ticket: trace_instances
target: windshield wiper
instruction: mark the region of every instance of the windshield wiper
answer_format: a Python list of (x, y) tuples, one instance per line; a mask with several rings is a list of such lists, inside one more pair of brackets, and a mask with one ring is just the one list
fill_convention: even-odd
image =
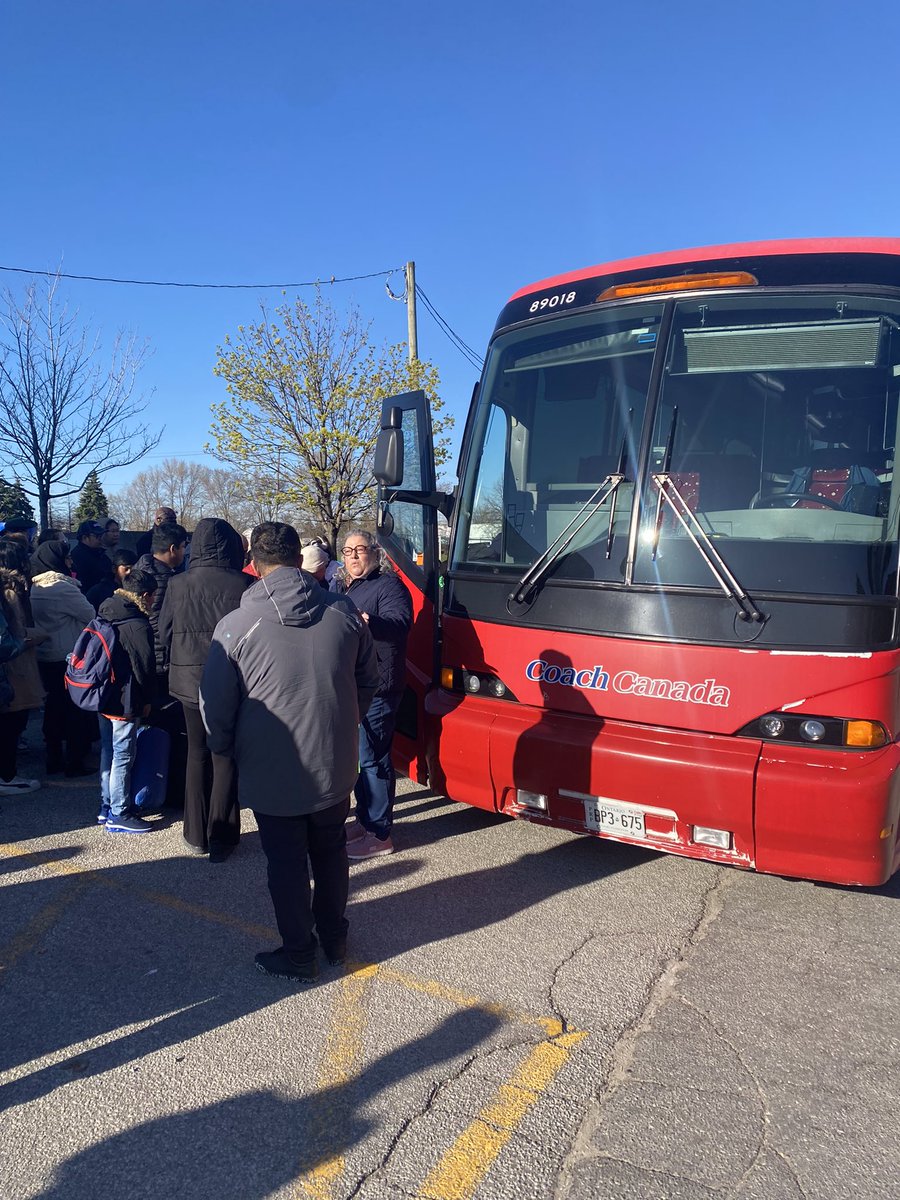
[(627, 452), (627, 430), (622, 442), (617, 471), (608, 474), (584, 504), (574, 515), (552, 544), (532, 563), (508, 597), (507, 604), (520, 604), (530, 598), (552, 567), (563, 555), (581, 530), (609, 498), (610, 512), (606, 551), (606, 559), (611, 556), (617, 491), (625, 479), (624, 471)]
[(651, 473), (651, 478), (658, 488), (658, 494), (652, 555), (652, 561), (656, 560), (662, 522), (663, 503), (667, 504), (704, 561), (725, 595), (732, 602), (740, 619), (746, 621), (763, 622), (765, 618), (727, 565), (669, 473), (678, 411), (676, 406), (673, 411), (661, 472)]

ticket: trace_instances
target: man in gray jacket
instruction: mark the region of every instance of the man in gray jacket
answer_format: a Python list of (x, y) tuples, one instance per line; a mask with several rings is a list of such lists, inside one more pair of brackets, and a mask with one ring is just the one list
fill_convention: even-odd
[[(350, 885), (344, 824), (349, 812), (349, 796), (358, 775), (357, 727), (378, 687), (379, 674), (371, 636), (351, 601), (323, 590), (312, 577), (299, 569), (300, 543), (294, 528), (281, 522), (267, 522), (255, 528), (249, 549), (260, 580), (244, 593), (239, 608), (222, 618), (216, 627), (201, 680), (199, 699), (211, 753), (232, 756), (237, 765), (239, 802), (254, 811), (268, 867), (268, 884), (283, 945), (279, 949), (255, 955), (258, 969), (269, 975), (309, 984), (318, 976), (314, 927), (326, 958), (335, 965), (345, 960), (348, 923), (344, 915)], [(315, 888), (311, 903), (307, 858), (311, 866)]]

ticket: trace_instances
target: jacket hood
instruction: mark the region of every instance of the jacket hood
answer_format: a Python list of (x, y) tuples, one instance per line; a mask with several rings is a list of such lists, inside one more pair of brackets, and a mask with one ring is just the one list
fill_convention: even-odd
[(39, 573), (34, 575), (32, 579), (32, 590), (56, 586), (61, 583), (74, 589), (81, 590), (81, 583), (69, 574), (43, 568)]
[(53, 571), (70, 576), (65, 559), (70, 553), (68, 543), (63, 541), (49, 541), (39, 545), (31, 557), (31, 568), (33, 576), (44, 572)]
[(192, 536), (188, 571), (197, 566), (208, 566), (238, 570), (242, 569), (244, 561), (244, 550), (240, 534), (225, 520), (218, 518), (206, 518), (199, 521)]
[(111, 622), (121, 621), (146, 616), (137, 604), (120, 591), (116, 591), (107, 599), (102, 602), (97, 614)]
[(22, 595), (27, 595), (27, 580), (20, 572), (4, 568), (0, 568), (0, 586), (3, 590), (18, 593)]
[(241, 608), (256, 620), (267, 621), (282, 625), (309, 626), (318, 618), (326, 604), (326, 594), (314, 578), (295, 567), (284, 566), (276, 569), (249, 588), (241, 597)]

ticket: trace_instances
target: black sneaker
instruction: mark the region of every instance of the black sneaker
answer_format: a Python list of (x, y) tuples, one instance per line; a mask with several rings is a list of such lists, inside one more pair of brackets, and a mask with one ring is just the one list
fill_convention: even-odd
[(346, 963), (347, 955), (347, 948), (346, 941), (331, 944), (323, 943), (322, 947), (323, 953), (330, 966), (341, 966)]
[(209, 852), (209, 862), (215, 864), (225, 863), (234, 851), (236, 847), (232, 845), (211, 845)]
[(255, 963), (258, 970), (266, 975), (305, 984), (310, 984), (316, 982), (318, 975), (318, 967), (315, 960), (298, 962), (282, 947), (276, 950), (267, 952), (260, 952), (255, 957)]
[(153, 831), (153, 826), (139, 817), (130, 815), (114, 816), (110, 814), (105, 824), (105, 831), (111, 833), (138, 834), (149, 833)]

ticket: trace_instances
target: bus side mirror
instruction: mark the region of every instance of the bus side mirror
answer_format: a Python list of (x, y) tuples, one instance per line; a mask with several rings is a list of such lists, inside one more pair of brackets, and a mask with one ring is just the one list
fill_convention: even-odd
[(404, 449), (402, 427), (402, 412), (400, 408), (393, 407), (389, 410), (387, 426), (383, 426), (378, 436), (374, 453), (373, 474), (376, 480), (382, 487), (391, 488), (396, 487), (402, 482), (404, 469)]

